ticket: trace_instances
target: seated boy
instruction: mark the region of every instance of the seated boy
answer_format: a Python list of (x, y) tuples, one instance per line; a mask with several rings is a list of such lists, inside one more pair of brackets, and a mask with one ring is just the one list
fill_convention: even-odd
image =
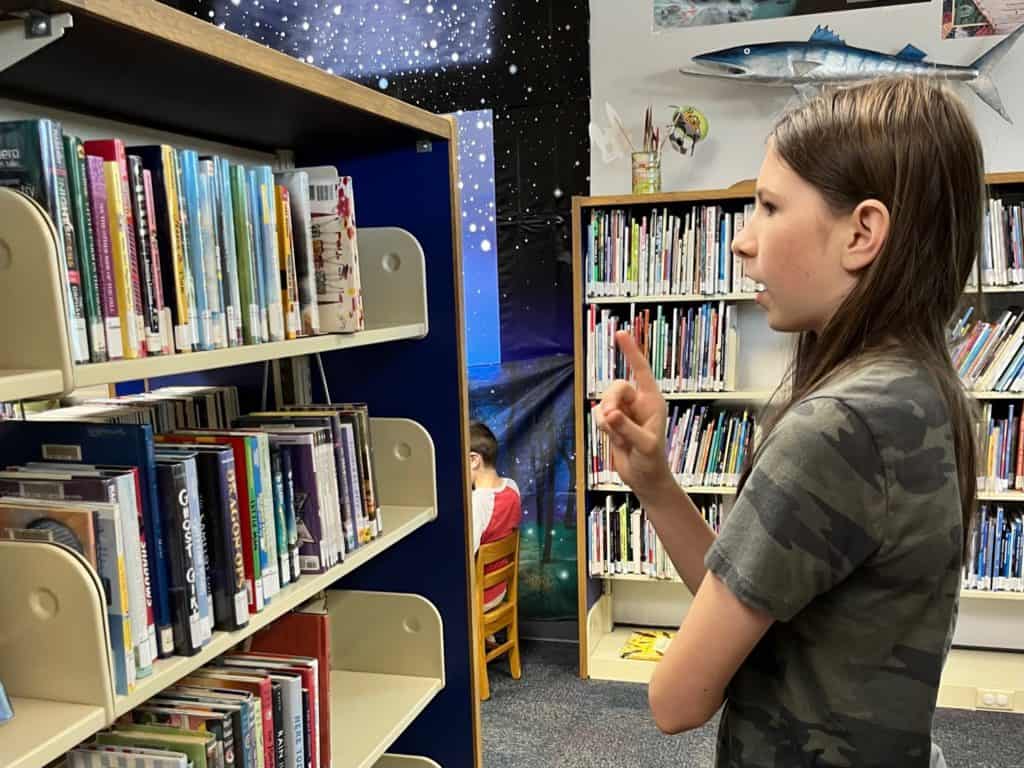
[[(480, 545), (496, 541), (510, 534), (520, 526), (521, 516), (519, 489), (513, 480), (499, 476), (496, 469), (497, 441), (491, 430), (483, 422), (473, 421), (470, 426), (470, 448), (469, 457), (473, 486), (472, 502), (474, 554), (479, 550)], [(484, 611), (492, 610), (501, 603), (507, 592), (506, 585), (501, 583), (484, 591)], [(491, 572), (507, 564), (507, 559), (489, 565), (485, 570)]]

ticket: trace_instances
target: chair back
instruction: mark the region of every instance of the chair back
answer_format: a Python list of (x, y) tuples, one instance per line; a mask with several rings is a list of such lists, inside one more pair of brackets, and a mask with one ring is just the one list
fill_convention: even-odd
[(476, 580), (478, 600), (482, 601), (484, 591), (502, 583), (507, 585), (507, 602), (515, 603), (517, 599), (518, 585), (519, 529), (517, 528), (508, 535), (498, 540), (480, 546), (476, 560)]

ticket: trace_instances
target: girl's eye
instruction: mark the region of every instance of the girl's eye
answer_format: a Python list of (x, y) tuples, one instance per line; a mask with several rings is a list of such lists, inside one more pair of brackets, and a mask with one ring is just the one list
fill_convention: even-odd
[(762, 200), (759, 204), (760, 208), (762, 208), (767, 215), (771, 215), (775, 212), (776, 208), (773, 204)]

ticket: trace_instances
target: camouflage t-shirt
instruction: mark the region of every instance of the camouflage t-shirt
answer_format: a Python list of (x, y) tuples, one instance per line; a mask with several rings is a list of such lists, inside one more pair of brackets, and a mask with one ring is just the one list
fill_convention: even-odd
[(765, 442), (764, 450), (704, 562), (742, 602), (770, 613), (776, 620), (728, 685), (718, 738), (717, 765), (721, 768), (928, 766), (931, 725), (959, 581), (962, 529), (953, 437), (946, 405), (929, 374), (912, 363), (884, 359), (870, 363), (809, 396), (786, 414)]

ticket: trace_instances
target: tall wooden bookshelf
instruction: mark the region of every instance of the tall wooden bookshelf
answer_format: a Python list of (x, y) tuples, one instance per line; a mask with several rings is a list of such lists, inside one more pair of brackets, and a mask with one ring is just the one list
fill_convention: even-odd
[[(338, 768), (480, 765), (479, 711), (472, 658), (471, 553), (467, 507), (468, 394), (464, 350), (456, 134), (454, 120), (425, 112), (256, 44), (152, 0), (0, 0), (0, 14), (29, 9), (72, 17), (63, 36), (0, 72), (0, 119), (53, 116), (82, 137), (111, 137), (211, 148), (240, 162), (264, 162), (282, 168), (331, 164), (355, 178), (367, 330), (206, 352), (97, 364), (73, 365), (68, 350), (59, 276), (43, 254), (18, 251), (18, 233), (0, 230), (5, 256), (0, 292), (0, 399), (7, 401), (57, 395), (85, 386), (120, 383), (121, 391), (178, 381), (238, 383), (255, 374), (250, 364), (320, 352), (333, 398), (367, 402), (371, 415), (386, 533), (323, 575), (304, 577), (286, 588), (240, 632), (218, 632), (198, 656), (163, 658), (130, 696), (114, 695), (105, 611), (96, 577), (69, 551), (43, 544), (0, 542), (0, 676), (13, 700), (15, 716), (0, 732), (0, 764), (8, 768), (40, 768), (138, 704), (309, 599), (322, 594), (332, 620), (332, 759)], [(418, 381), (416, 397), (409, 397), (411, 379)]]
[[(618, 653), (634, 630), (657, 628), (677, 630), (693, 597), (679, 579), (659, 579), (632, 573), (591, 577), (588, 560), (588, 512), (611, 494), (622, 501), (630, 492), (618, 485), (588, 483), (589, 448), (586, 416), (598, 393), (587, 392), (586, 312), (590, 304), (627, 311), (631, 303), (639, 307), (668, 306), (707, 301), (724, 301), (737, 306), (739, 346), (735, 391), (666, 394), (670, 405), (710, 401), (725, 406), (741, 403), (755, 410), (769, 398), (781, 381), (792, 352), (791, 339), (772, 332), (748, 293), (588, 298), (586, 288), (586, 233), (593, 210), (629, 210), (642, 217), (656, 207), (681, 214), (695, 204), (718, 204), (727, 212), (743, 211), (743, 204), (753, 202), (754, 182), (745, 180), (726, 189), (655, 194), (574, 197), (573, 212), (575, 398), (579, 654), (579, 674), (585, 678), (647, 683), (653, 671), (655, 662), (622, 659)], [(1024, 649), (1024, 594), (963, 590), (957, 632), (944, 673), (939, 702), (943, 706), (1024, 712), (1024, 656), (1017, 652)], [(972, 288), (986, 317), (1020, 299), (1024, 286)], [(1003, 173), (985, 177), (993, 196), (1024, 194), (1024, 174)], [(686, 487), (695, 500), (718, 496), (727, 516), (736, 492), (732, 487)], [(979, 500), (1024, 503), (1024, 493), (1011, 491), (1000, 493), (979, 493)], [(1024, 400), (1020, 393), (973, 392), (978, 401)]]

